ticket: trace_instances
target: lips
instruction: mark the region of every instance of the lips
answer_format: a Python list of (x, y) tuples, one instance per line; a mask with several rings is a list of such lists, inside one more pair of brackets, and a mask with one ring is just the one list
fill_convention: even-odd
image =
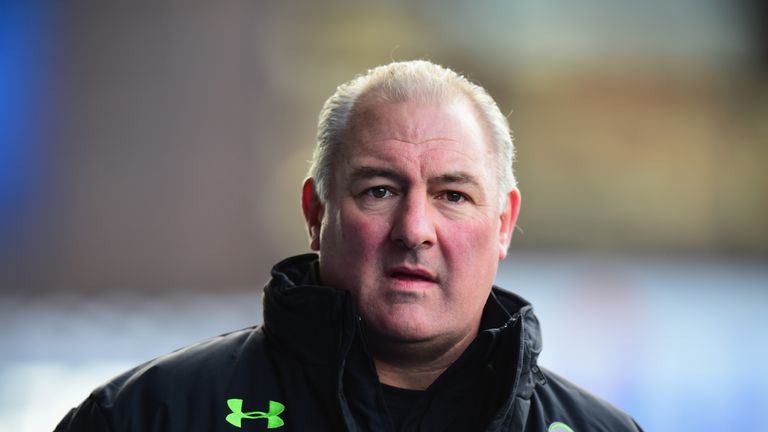
[(388, 274), (391, 278), (404, 281), (427, 282), (435, 283), (437, 280), (436, 276), (426, 269), (419, 268), (397, 267), (390, 270)]

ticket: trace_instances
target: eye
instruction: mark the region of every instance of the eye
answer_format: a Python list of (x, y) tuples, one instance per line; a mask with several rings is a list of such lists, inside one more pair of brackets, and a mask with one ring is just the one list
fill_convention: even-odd
[(373, 198), (379, 199), (383, 199), (392, 196), (391, 191), (387, 188), (383, 186), (376, 186), (366, 190), (365, 193)]
[(465, 201), (467, 201), (467, 196), (464, 194), (460, 192), (454, 191), (448, 191), (443, 193), (443, 196), (446, 201), (454, 203), (459, 203)]

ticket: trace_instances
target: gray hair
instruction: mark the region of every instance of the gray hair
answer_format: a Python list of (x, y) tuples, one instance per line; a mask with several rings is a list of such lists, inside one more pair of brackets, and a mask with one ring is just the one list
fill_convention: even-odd
[(370, 69), (367, 73), (339, 86), (334, 94), (327, 99), (319, 115), (317, 139), (309, 174), (314, 180), (316, 191), (321, 201), (326, 202), (329, 195), (329, 183), (333, 162), (356, 105), (364, 97), (373, 98), (377, 101), (388, 102), (420, 101), (427, 102), (444, 102), (459, 95), (464, 95), (472, 102), (484, 121), (494, 143), (497, 160), (497, 177), (500, 188), (499, 209), (506, 207), (506, 194), (517, 185), (513, 172), (514, 147), (507, 120), (486, 90), (450, 69), (424, 60), (411, 61), (395, 62)]

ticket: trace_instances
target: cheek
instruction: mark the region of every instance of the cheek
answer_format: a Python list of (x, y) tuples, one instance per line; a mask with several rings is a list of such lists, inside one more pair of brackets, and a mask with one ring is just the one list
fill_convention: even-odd
[(343, 255), (344, 259), (354, 262), (358, 262), (368, 259), (378, 251), (388, 234), (388, 224), (379, 218), (369, 216), (354, 212), (347, 212), (341, 211), (328, 220), (322, 235), (321, 242), (325, 242), (329, 249), (333, 249), (335, 253)]
[(498, 242), (499, 234), (499, 225), (498, 220), (483, 217), (479, 218), (469, 219), (453, 225), (450, 230), (449, 238), (455, 238), (457, 242), (463, 243), (465, 250), (468, 254), (474, 251), (481, 251), (493, 244)]
[(478, 272), (488, 268), (493, 272), (498, 263), (498, 246), (499, 242), (498, 225), (486, 220), (479, 220), (465, 223), (453, 227), (443, 235), (443, 249), (448, 260), (452, 262), (454, 269), (461, 269), (479, 276)]

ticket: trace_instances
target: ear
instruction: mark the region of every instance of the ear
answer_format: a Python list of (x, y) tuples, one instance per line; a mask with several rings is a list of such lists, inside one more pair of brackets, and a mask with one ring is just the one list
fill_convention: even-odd
[(313, 179), (308, 177), (304, 182), (302, 190), (302, 208), (305, 220), (307, 225), (310, 242), (310, 248), (314, 251), (319, 251), (320, 247), (320, 228), (322, 220), (324, 208), (316, 191)]
[(507, 195), (507, 199), (506, 206), (500, 215), (499, 256), (499, 260), (502, 260), (506, 257), (508, 249), (520, 209), (521, 198), (519, 190), (517, 188), (513, 188)]

